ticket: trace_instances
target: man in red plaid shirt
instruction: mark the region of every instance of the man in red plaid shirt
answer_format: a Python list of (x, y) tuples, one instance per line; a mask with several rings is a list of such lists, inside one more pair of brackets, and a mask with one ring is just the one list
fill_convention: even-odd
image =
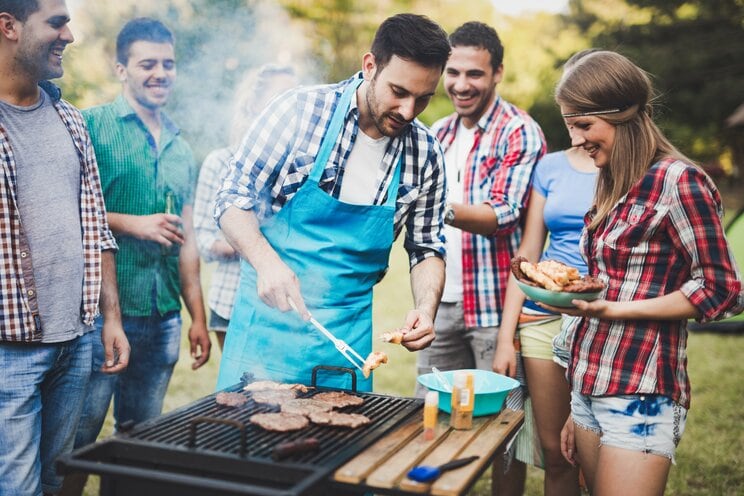
[[(491, 371), (497, 333), (510, 269), (510, 259), (518, 248), (521, 238), (521, 215), (527, 204), (533, 168), (546, 150), (542, 130), (530, 116), (498, 95), (496, 87), (503, 77), (503, 47), (494, 29), (480, 22), (467, 22), (449, 35), (452, 52), (445, 69), (444, 86), (455, 108), (455, 113), (435, 123), (433, 129), (443, 145), (448, 188), (444, 222), (447, 241), (447, 259), (445, 288), (435, 323), (437, 337), (430, 348), (420, 351), (418, 358), (418, 374), (430, 372), (432, 365), (444, 370), (476, 368)], [(506, 479), (515, 481), (517, 487), (506, 494), (519, 494), (525, 468), (521, 462), (514, 462)], [(507, 402), (513, 408), (522, 408), (521, 392), (517, 391)]]

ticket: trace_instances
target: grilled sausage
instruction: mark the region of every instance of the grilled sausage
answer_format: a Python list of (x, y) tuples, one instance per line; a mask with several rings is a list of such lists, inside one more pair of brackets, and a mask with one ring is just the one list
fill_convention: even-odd
[(293, 455), (309, 452), (319, 451), (320, 445), (319, 439), (311, 437), (311, 438), (302, 439), (294, 441), (290, 441), (279, 444), (274, 448), (271, 455), (273, 460), (278, 461)]

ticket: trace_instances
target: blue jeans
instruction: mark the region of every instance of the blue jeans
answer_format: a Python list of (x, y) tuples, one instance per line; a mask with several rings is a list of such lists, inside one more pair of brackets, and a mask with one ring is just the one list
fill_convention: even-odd
[(50, 344), (20, 344), (0, 343), (0, 369), (2, 376), (0, 383), (0, 496), (38, 496), (43, 492), (56, 493), (61, 489), (62, 477), (57, 476), (54, 469), (54, 462), (57, 457), (71, 450), (90, 374), (93, 334), (91, 332), (70, 341)]
[(100, 370), (104, 359), (103, 349), (100, 339), (102, 320), (96, 319), (96, 334), (98, 338), (95, 345), (90, 378), (85, 405), (75, 441), (76, 448), (95, 442), (104, 422), (112, 397), (114, 401), (115, 429), (127, 421), (142, 422), (161, 414), (164, 397), (175, 365), (178, 360), (182, 319), (177, 311), (164, 316), (140, 317), (122, 317), (123, 326), (131, 348), (129, 364), (125, 371), (116, 375), (103, 374)]

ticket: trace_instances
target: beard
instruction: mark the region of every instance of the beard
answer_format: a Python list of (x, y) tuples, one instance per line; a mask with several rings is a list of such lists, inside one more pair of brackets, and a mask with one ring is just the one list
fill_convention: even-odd
[[(384, 136), (393, 138), (402, 134), (408, 127), (409, 122), (397, 113), (391, 112), (382, 112), (381, 105), (377, 99), (376, 88), (376, 76), (370, 81), (368, 90), (366, 93), (366, 102), (370, 115), (372, 121), (377, 130)], [(407, 124), (398, 128), (388, 124), (391, 119), (398, 122), (406, 122)]]

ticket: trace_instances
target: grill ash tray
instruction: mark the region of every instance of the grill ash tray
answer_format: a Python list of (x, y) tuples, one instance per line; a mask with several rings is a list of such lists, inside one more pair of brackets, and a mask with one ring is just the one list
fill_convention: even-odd
[[(134, 426), (131, 430), (77, 450), (59, 459), (57, 467), (60, 473), (82, 472), (101, 475), (101, 494), (146, 496), (167, 494), (192, 495), (221, 495), (246, 494), (268, 496), (322, 494), (319, 489), (334, 470), (403, 422), (422, 408), (422, 400), (367, 393), (353, 393), (365, 399), (362, 405), (343, 409), (344, 412), (365, 414), (373, 422), (355, 429), (313, 425), (299, 431), (284, 433), (265, 431), (247, 420), (255, 413), (277, 411), (275, 407), (253, 402), (250, 393), (242, 391), (242, 383), (223, 390), (244, 394), (248, 399), (247, 403), (234, 408), (218, 405), (213, 394), (166, 414)], [(296, 454), (279, 462), (270, 457), (277, 444), (307, 439), (316, 438), (321, 446), (318, 451)], [(329, 389), (316, 388), (297, 397), (311, 397), (315, 392)]]

